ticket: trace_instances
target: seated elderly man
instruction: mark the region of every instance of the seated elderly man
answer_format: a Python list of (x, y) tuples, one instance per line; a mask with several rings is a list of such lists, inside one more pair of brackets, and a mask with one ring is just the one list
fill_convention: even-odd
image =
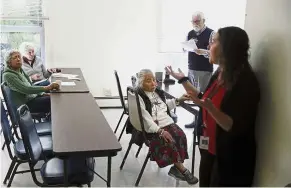
[(6, 66), (3, 73), (3, 77), (4, 81), (12, 91), (11, 95), (13, 101), (17, 108), (25, 103), (27, 105), (32, 113), (46, 113), (50, 112), (50, 98), (49, 94), (44, 93), (55, 89), (59, 89), (59, 85), (57, 83), (53, 83), (47, 86), (34, 86), (27, 75), (26, 75), (22, 69), (22, 60), (20, 52), (15, 50), (11, 50), (7, 55), (6, 60)]
[(41, 58), (37, 57), (35, 54), (34, 46), (30, 43), (26, 42), (23, 42), (20, 46), (19, 48), (21, 53), (23, 57), (23, 61), (22, 68), (25, 73), (29, 76), (33, 83), (38, 82), (34, 85), (45, 86), (46, 86), (50, 84), (51, 83), (47, 80), (46, 79), (50, 77), (52, 73), (57, 72), (57, 69), (46, 69), (42, 62)]
[(138, 77), (138, 83), (137, 90), (139, 94), (142, 113), (145, 129), (147, 136), (150, 141), (150, 145), (149, 147), (151, 154), (151, 160), (156, 161), (159, 167), (162, 168), (172, 164), (174, 164), (170, 169), (168, 174), (173, 177), (180, 180), (186, 181), (190, 184), (196, 184), (199, 180), (186, 168), (183, 164), (185, 159), (188, 159), (187, 144), (187, 139), (185, 134), (181, 128), (176, 125), (170, 115), (170, 110), (176, 107), (176, 103), (189, 99), (187, 95), (184, 95), (178, 99), (165, 100), (165, 97), (163, 91), (155, 87), (157, 86), (156, 80), (152, 72), (148, 69), (144, 69), (139, 72)]

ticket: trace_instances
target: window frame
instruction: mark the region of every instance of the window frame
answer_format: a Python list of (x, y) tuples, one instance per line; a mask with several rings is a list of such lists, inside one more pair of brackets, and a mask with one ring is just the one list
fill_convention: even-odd
[[(41, 58), (44, 65), (45, 65), (45, 35), (44, 22), (43, 20), (41, 26), (33, 25), (29, 26), (23, 25), (0, 25), (1, 27), (1, 33), (9, 33), (13, 32), (26, 33), (39, 33), (40, 35), (40, 44)], [(8, 18), (7, 20), (9, 20)]]

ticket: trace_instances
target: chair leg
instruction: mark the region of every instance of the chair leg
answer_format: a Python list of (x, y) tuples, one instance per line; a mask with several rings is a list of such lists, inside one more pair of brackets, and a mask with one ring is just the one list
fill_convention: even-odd
[(117, 132), (118, 128), (123, 117), (125, 113), (124, 110), (121, 116), (115, 129), (114, 132), (115, 134)]
[(16, 160), (17, 159), (13, 158), (7, 173), (3, 182), (3, 184), (6, 184), (8, 179), (9, 179), (12, 171), (15, 166)]
[(17, 127), (15, 125), (13, 128), (13, 131), (14, 129), (13, 133), (16, 137), (19, 141), (21, 139), (17, 131)]
[(192, 156), (192, 161), (191, 168), (191, 172), (194, 176), (194, 170), (195, 160), (196, 146), (197, 142), (196, 144), (196, 128), (194, 128), (193, 135), (193, 141)]
[(2, 150), (4, 150), (6, 144), (5, 141), (2, 147)]
[(133, 143), (134, 142), (130, 141), (129, 144), (128, 148), (126, 152), (122, 162), (120, 166), (120, 170), (122, 170), (125, 162), (127, 158), (128, 155)]
[(147, 155), (147, 156), (144, 162), (141, 170), (135, 184), (136, 188), (139, 184), (140, 180), (142, 176), (147, 163), (150, 157), (150, 151)]
[(87, 187), (91, 187), (91, 183), (86, 184), (89, 186)]
[(139, 147), (135, 157), (137, 158), (140, 152), (140, 150), (141, 150), (143, 145), (139, 146)]
[(118, 140), (119, 142), (126, 128), (127, 123), (125, 123), (123, 127), (119, 137)]
[(18, 167), (20, 164), (21, 163), (18, 163), (16, 164), (11, 176), (9, 181), (7, 187), (10, 187), (14, 178), (15, 175), (17, 171)]

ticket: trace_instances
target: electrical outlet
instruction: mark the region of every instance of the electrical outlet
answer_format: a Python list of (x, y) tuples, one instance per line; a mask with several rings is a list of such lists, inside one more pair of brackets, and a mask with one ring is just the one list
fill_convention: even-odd
[(111, 89), (105, 88), (103, 88), (103, 92), (104, 96), (108, 96), (106, 97), (112, 96)]

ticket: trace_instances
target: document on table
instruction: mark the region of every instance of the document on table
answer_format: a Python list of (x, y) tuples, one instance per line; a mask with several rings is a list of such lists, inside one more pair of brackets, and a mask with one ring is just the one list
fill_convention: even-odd
[(53, 73), (52, 76), (58, 78), (75, 78), (79, 75), (69, 74), (57, 73)]
[(61, 82), (61, 86), (75, 86), (76, 85), (75, 82)]
[(66, 78), (70, 80), (76, 80), (80, 81), (81, 79), (77, 76), (79, 75), (69, 74), (57, 73), (53, 73), (52, 76), (56, 78)]
[(181, 45), (182, 43), (182, 48), (187, 51), (192, 52), (194, 52), (194, 50), (198, 49), (196, 44), (194, 40), (195, 39), (191, 39), (188, 41), (182, 42)]

